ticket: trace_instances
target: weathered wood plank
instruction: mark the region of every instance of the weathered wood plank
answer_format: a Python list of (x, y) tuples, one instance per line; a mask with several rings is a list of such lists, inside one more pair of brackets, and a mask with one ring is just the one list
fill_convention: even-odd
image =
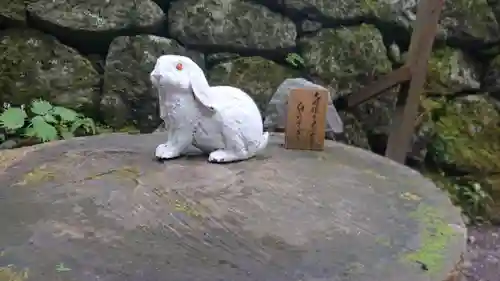
[(312, 150), (320, 150), (324, 149), (325, 130), (326, 114), (328, 102), (328, 91), (315, 89), (293, 89), (288, 99), (287, 112), (287, 120), (285, 128), (285, 148), (289, 149)]
[(427, 0), (425, 1), (420, 1), (417, 10), (417, 19), (415, 23), (409, 51), (407, 64), (411, 67), (411, 78), (407, 85), (408, 91), (400, 91), (397, 104), (390, 135), (387, 144), (386, 156), (400, 163), (404, 163), (406, 156), (414, 130), (414, 122), (417, 117), (420, 97), (426, 78), (428, 63), (438, 26), (439, 17), (444, 4), (444, 0)]
[(405, 65), (398, 69), (388, 74), (365, 86), (359, 91), (351, 94), (347, 98), (347, 108), (352, 108), (368, 100), (375, 98), (384, 92), (384, 91), (404, 82), (408, 81), (411, 77), (411, 71), (409, 66)]

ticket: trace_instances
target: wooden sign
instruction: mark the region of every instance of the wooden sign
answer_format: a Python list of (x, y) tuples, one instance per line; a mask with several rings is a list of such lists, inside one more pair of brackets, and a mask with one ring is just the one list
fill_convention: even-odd
[(287, 109), (287, 119), (285, 129), (285, 148), (289, 149), (310, 150), (324, 150), (325, 129), (326, 115), (329, 94), (327, 90), (311, 89), (293, 89), (289, 95)]

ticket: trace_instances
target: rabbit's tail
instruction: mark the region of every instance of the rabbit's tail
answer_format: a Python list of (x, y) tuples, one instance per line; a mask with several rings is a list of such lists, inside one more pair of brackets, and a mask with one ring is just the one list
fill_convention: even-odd
[(261, 152), (263, 150), (267, 147), (269, 140), (269, 134), (268, 132), (264, 132), (260, 141), (255, 148), (254, 154), (257, 153)]

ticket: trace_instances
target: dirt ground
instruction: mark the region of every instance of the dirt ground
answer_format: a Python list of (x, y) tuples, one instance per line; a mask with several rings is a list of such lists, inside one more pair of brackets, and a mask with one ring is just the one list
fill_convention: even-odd
[(475, 226), (473, 227), (469, 227), (468, 252), (468, 257), (465, 266), (465, 271), (466, 281), (500, 281), (500, 226)]

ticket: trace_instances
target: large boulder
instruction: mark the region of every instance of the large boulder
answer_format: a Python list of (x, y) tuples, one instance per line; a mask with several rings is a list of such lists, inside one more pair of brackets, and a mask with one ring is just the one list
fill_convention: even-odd
[(328, 140), (323, 151), (314, 152), (283, 149), (284, 135), (270, 134), (269, 144), (263, 153), (255, 158), (226, 165), (208, 164), (205, 156), (182, 157), (162, 164), (151, 159), (156, 146), (165, 140), (165, 134), (149, 134), (141, 135), (111, 134), (76, 139), (0, 153), (0, 179), (1, 193), (0, 216), (2, 251), (0, 259), (0, 281), (102, 280), (107, 281), (169, 280), (182, 281), (240, 281), (341, 280), (357, 281), (408, 280), (415, 281), (446, 280), (466, 249), (466, 229), (458, 209), (452, 205), (447, 195), (416, 171), (369, 152)]
[[(415, 0), (373, 1), (318, 0), (285, 0), (281, 1), (276, 0), (272, 1), (266, 1), (268, 5), (279, 5), (291, 14), (298, 14), (328, 24), (335, 21), (363, 19), (365, 21), (382, 23), (404, 28), (407, 32), (406, 37), (411, 31), (411, 26), (416, 18), (416, 7), (419, 1)], [(444, 38), (451, 38), (466, 41), (470, 40), (493, 41), (499, 38), (499, 26), (493, 12), (492, 8), (488, 5), (487, 0), (468, 0), (462, 1), (446, 0), (444, 9), (441, 15), (440, 28), (440, 35)], [(403, 34), (387, 34), (391, 36), (400, 36)]]
[(202, 54), (185, 49), (176, 40), (150, 35), (129, 36), (117, 37), (111, 44), (106, 61), (102, 96), (101, 101), (101, 114), (106, 123), (116, 129), (132, 126), (143, 132), (151, 132), (157, 128), (160, 123), (157, 94), (153, 89), (150, 83), (149, 75), (153, 68), (158, 57), (165, 54), (174, 54), (188, 56), (204, 68), (204, 59)]
[(211, 85), (229, 85), (237, 87), (243, 90), (253, 98), (262, 113), (263, 113), (273, 94), (278, 87), (285, 79), (294, 77), (298, 74), (297, 71), (293, 70), (269, 60), (259, 57), (241, 57), (235, 59), (229, 60), (216, 65), (208, 71), (207, 76)]
[(121, 35), (132, 35), (138, 32), (147, 33), (154, 33), (161, 29), (165, 19), (165, 15), (159, 6), (150, 0), (137, 1), (121, 0), (106, 1), (98, 0), (89, 0), (85, 1), (75, 0), (35, 0), (27, 7), (30, 17), (40, 30), (41, 29), (55, 35), (63, 41), (82, 50), (89, 53), (104, 53), (114, 37)]
[(54, 37), (30, 29), (10, 29), (0, 33), (0, 90), (0, 104), (5, 102), (15, 105), (26, 104), (36, 98), (41, 98), (60, 105), (79, 110), (94, 111), (94, 100), (98, 95), (98, 88), (100, 81), (99, 75), (88, 60), (83, 57), (75, 50), (59, 43)]
[(241, 0), (184, 0), (172, 3), (168, 13), (170, 35), (178, 39), (184, 44), (191, 45), (217, 45), (234, 48), (257, 49), (270, 49), (295, 47), (296, 27), (291, 20), (260, 5)]
[[(324, 29), (316, 34), (303, 37), (300, 41), (305, 67), (324, 82), (330, 90), (334, 99), (348, 95), (359, 90), (378, 77), (392, 71), (392, 65), (387, 56), (387, 52), (380, 31), (373, 26), (364, 24), (356, 27), (333, 29)], [(368, 101), (356, 107), (348, 119), (343, 121), (346, 127), (353, 128), (358, 126), (348, 124), (354, 120), (350, 117), (355, 117), (362, 126), (367, 135), (379, 139), (380, 135), (387, 136), (396, 101), (396, 89), (386, 91), (376, 98)], [(357, 136), (363, 134), (359, 132), (350, 134)]]

